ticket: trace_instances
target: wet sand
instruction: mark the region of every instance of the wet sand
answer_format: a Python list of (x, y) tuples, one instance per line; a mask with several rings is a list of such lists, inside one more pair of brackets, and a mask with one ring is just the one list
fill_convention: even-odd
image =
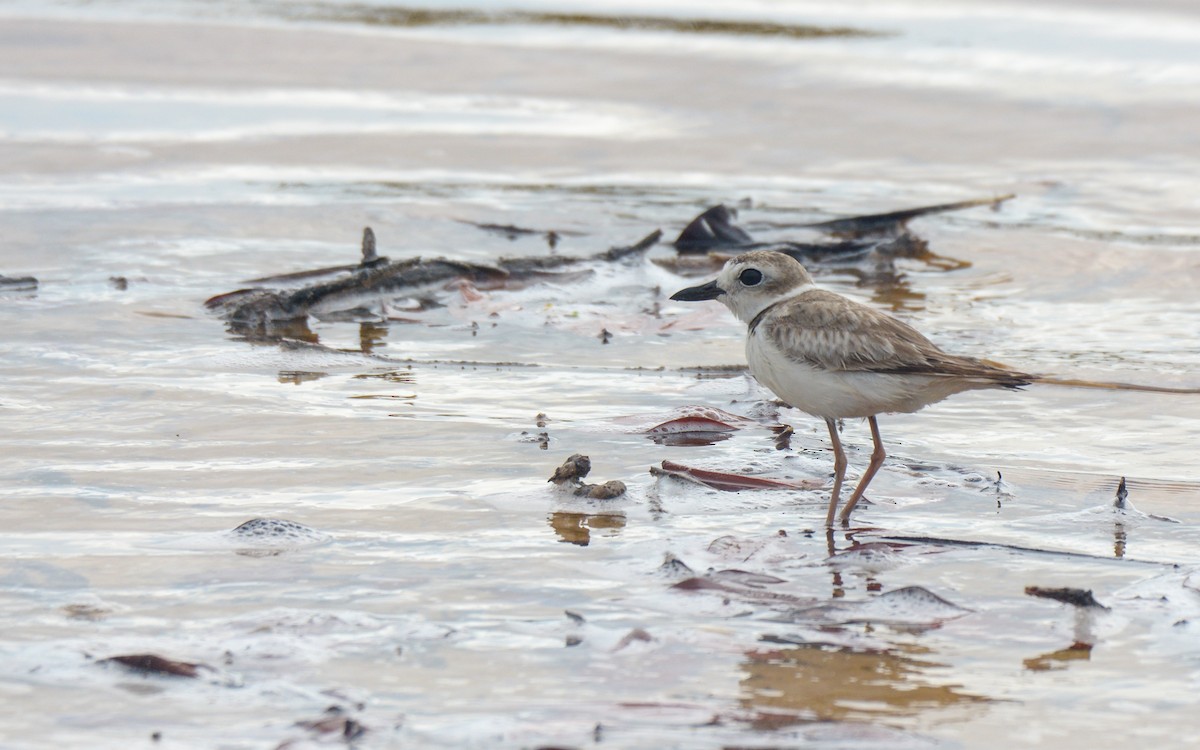
[[(824, 491), (725, 493), (649, 474), (662, 460), (796, 480), (829, 478), (831, 461), (823, 424), (786, 408), (776, 416), (796, 429), (790, 450), (775, 450), (771, 395), (744, 377), (700, 378), (691, 367), (743, 363), (742, 331), (724, 310), (669, 303), (667, 295), (692, 281), (651, 262), (594, 269), (589, 276), (508, 290), (433, 289), (434, 309), (390, 300), (392, 320), (308, 321), (320, 348), (241, 340), (202, 301), (266, 275), (357, 261), (360, 228), (374, 226), (382, 254), (481, 260), (551, 252), (537, 233), (510, 240), (463, 222), (510, 224), (562, 233), (556, 252), (582, 256), (635, 241), (659, 227), (670, 237), (707, 204), (741, 204), (741, 223), (758, 238), (791, 238), (797, 224), (852, 214), (1016, 192), (1004, 206), (920, 219), (912, 227), (948, 265), (905, 260), (891, 283), (862, 283), (844, 270), (815, 269), (824, 286), (893, 311), (948, 349), (1065, 377), (1200, 387), (1200, 226), (1196, 218), (1200, 17), (1186, 4), (870, 4), (852, 14), (821, 2), (699, 9), (702, 16), (869, 33), (820, 39), (543, 22), (408, 25), (368, 24), (359, 5), (319, 4), (303, 19), (284, 6), (12, 3), (0, 14), (0, 275), (37, 277), (38, 290), (0, 294), (4, 339), (0, 481), (0, 655), (0, 736), (14, 748), (125, 745), (259, 747), (317, 741), (318, 730), (296, 725), (339, 705), (369, 747), (1114, 747), (1116, 742), (1187, 748), (1200, 727), (1194, 714), (1200, 397), (1042, 387), (966, 394), (916, 414), (880, 418), (890, 455), (854, 528), (824, 538)], [(760, 419), (710, 446), (660, 446), (640, 430), (696, 405)], [(624, 480), (625, 498), (596, 502), (557, 493), (545, 479), (571, 453), (590, 455), (595, 480)], [(196, 679), (132, 674), (100, 658), (146, 652), (212, 667)], [(1078, 616), (1070, 606), (1024, 595), (1025, 586), (1089, 588), (1108, 611)], [(250, 517), (289, 518), (316, 533), (272, 541), (229, 534)], [(717, 591), (674, 588), (688, 574), (659, 568), (669, 552), (698, 574), (727, 570)], [(871, 442), (863, 424), (845, 425), (852, 472), (865, 465)], [(688, 20), (668, 1), (636, 14)], [(1111, 509), (1122, 476), (1135, 511)], [(916, 585), (954, 605), (902, 593)], [(553, 10), (594, 15), (591, 6), (558, 4)]]

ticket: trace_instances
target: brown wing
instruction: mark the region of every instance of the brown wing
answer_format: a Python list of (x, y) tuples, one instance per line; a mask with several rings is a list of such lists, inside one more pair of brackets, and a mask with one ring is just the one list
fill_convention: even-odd
[(925, 374), (990, 379), (1004, 385), (1018, 386), (1027, 382), (1025, 374), (992, 366), (975, 359), (946, 353), (909, 325), (874, 309), (827, 291), (812, 290), (777, 305), (762, 317), (760, 324), (763, 334), (792, 360), (833, 371)]

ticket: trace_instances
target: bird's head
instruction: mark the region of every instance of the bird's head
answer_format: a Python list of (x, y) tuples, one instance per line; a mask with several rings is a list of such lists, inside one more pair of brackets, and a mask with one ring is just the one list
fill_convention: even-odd
[(776, 302), (793, 297), (814, 286), (812, 278), (803, 265), (789, 255), (771, 250), (755, 250), (730, 259), (715, 279), (704, 284), (680, 290), (671, 296), (672, 300), (683, 301), (720, 300), (743, 322), (750, 323), (763, 309)]

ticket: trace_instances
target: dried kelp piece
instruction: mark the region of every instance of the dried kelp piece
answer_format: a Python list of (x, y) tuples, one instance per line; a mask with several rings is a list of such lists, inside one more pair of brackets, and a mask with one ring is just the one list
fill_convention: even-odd
[(548, 481), (561, 487), (570, 488), (574, 495), (594, 499), (613, 499), (626, 493), (627, 489), (625, 484), (618, 480), (611, 480), (598, 484), (588, 484), (581, 481), (590, 473), (591, 467), (590, 457), (580, 454), (573, 454), (558, 467)]
[(770, 589), (764, 586), (787, 582), (767, 576), (759, 578), (741, 571), (719, 571), (699, 576), (693, 576), (673, 584), (671, 588), (679, 591), (719, 593), (738, 600), (748, 602), (762, 602), (800, 607), (811, 607), (818, 601), (813, 598)]
[(1015, 194), (1007, 194), (993, 198), (978, 199), (920, 207), (883, 213), (857, 216), (802, 225), (807, 228), (821, 230), (834, 236), (849, 237), (860, 237), (868, 235), (893, 234), (903, 231), (909, 221), (922, 216), (983, 206), (987, 206), (996, 209), (1003, 203), (1014, 198)]
[(823, 486), (823, 482), (816, 480), (790, 481), (690, 467), (670, 460), (663, 460), (660, 467), (650, 467), (650, 473), (658, 477), (666, 476), (691, 482), (722, 491), (736, 491), (756, 489), (777, 489), (800, 490), (815, 489)]
[(240, 334), (271, 338), (281, 324), (305, 318), (316, 309), (329, 311), (342, 304), (351, 309), (360, 306), (362, 298), (383, 297), (458, 280), (477, 286), (494, 288), (561, 269), (590, 262), (617, 262), (639, 257), (660, 241), (661, 231), (655, 231), (633, 245), (616, 247), (590, 257), (580, 258), (554, 255), (528, 258), (502, 258), (492, 265), (441, 258), (411, 258), (393, 262), (376, 254), (374, 233), (369, 227), (364, 230), (363, 261), (358, 265), (333, 267), (263, 278), (252, 283), (270, 283), (338, 273), (345, 274), (337, 278), (290, 290), (247, 288), (215, 296), (205, 302), (205, 307), (220, 314)]
[(709, 574), (711, 579), (755, 589), (761, 589), (765, 586), (786, 583), (786, 579), (762, 573), (737, 569), (725, 569)]
[(738, 253), (756, 249), (771, 249), (789, 254), (798, 259), (805, 260), (835, 256), (843, 259), (864, 256), (879, 243), (875, 240), (860, 241), (856, 240), (819, 243), (786, 241), (782, 242), (757, 242), (743, 229), (735, 225), (736, 211), (723, 205), (716, 205), (708, 209), (691, 221), (673, 243), (678, 252), (684, 254), (710, 253), (717, 250), (726, 253)]
[(739, 427), (716, 419), (698, 415), (688, 415), (669, 420), (649, 428), (646, 433), (653, 441), (661, 445), (678, 446), (696, 446), (709, 445), (729, 438)]
[(920, 586), (909, 586), (887, 592), (875, 597), (860, 601), (835, 600), (810, 607), (794, 610), (788, 614), (787, 619), (792, 622), (819, 621), (842, 624), (855, 623), (876, 623), (917, 627), (934, 627), (944, 622), (970, 614), (972, 610), (960, 606)]
[(447, 8), (433, 8), (367, 4), (337, 4), (304, 9), (306, 20), (315, 19), (390, 27), (423, 27), (452, 25), (493, 26), (550, 26), (557, 30), (567, 27), (611, 29), (621, 31), (648, 31), (668, 34), (761, 36), (773, 39), (818, 39), (834, 37), (850, 38), (886, 36), (882, 32), (843, 26), (819, 26), (750, 19), (683, 17), (652, 15), (589, 13), (576, 10), (545, 10)]
[(1085, 608), (1097, 608), (1108, 611), (1108, 607), (1100, 603), (1095, 599), (1091, 590), (1070, 587), (1052, 588), (1046, 588), (1035, 586), (1027, 586), (1024, 590), (1025, 594), (1035, 597), (1050, 599), (1074, 606)]
[(482, 223), (466, 220), (459, 220), (465, 223), (474, 226), (486, 232), (497, 234), (511, 241), (524, 236), (532, 236), (539, 235), (543, 237), (551, 250), (555, 249), (562, 237), (570, 236), (572, 237), (583, 236), (583, 233), (563, 230), (547, 230), (535, 229), (508, 224)]
[(483, 223), (466, 220), (458, 220), (464, 223), (473, 226), (486, 232), (497, 234), (507, 239), (512, 240), (522, 236), (529, 235), (546, 234), (548, 230), (540, 230), (522, 227), (510, 224)]
[[(701, 429), (735, 430), (760, 424), (760, 420), (709, 406), (699, 405), (685, 405), (661, 412), (644, 412), (616, 417), (613, 422), (627, 427), (630, 432), (647, 434), (660, 425), (669, 430), (676, 424), (685, 429), (689, 420), (698, 420), (694, 423)], [(678, 372), (704, 377), (712, 370), (724, 375), (728, 368), (723, 367), (717, 368), (681, 368)], [(728, 369), (730, 376), (743, 373), (745, 368), (735, 369)], [(629, 368), (633, 370), (640, 370), (645, 368)], [(704, 422), (715, 423), (706, 426)]]
[[(1057, 588), (1045, 588), (1034, 586), (1027, 586), (1024, 591), (1028, 595), (1040, 598), (1045, 598), (1071, 605), (1074, 614), (1073, 629), (1073, 641), (1067, 649), (1024, 662), (1026, 667), (1034, 670), (1051, 668), (1052, 663), (1078, 658), (1083, 654), (1089, 653), (1098, 639), (1095, 628), (1098, 618), (1110, 609), (1095, 600), (1091, 590), (1067, 587)], [(1063, 654), (1067, 655), (1065, 660)]]
[(722, 204), (718, 204), (707, 209), (688, 223), (675, 241), (674, 246), (681, 252), (706, 252), (712, 249), (750, 245), (754, 243), (753, 238), (743, 229), (733, 223), (737, 215), (737, 211)]
[(967, 615), (971, 610), (960, 606), (920, 586), (903, 587), (860, 601), (847, 601), (843, 599), (819, 600), (813, 597), (795, 595), (775, 588), (788, 582), (772, 576), (733, 569), (689, 577), (671, 586), (678, 591), (710, 592), (748, 603), (762, 603), (786, 606), (781, 614), (770, 619), (791, 623), (810, 622), (822, 624), (877, 623), (919, 628), (935, 627), (946, 621)]
[(178, 661), (152, 654), (132, 654), (105, 658), (96, 662), (101, 664), (110, 663), (116, 663), (136, 672), (148, 675), (161, 675), (196, 678), (201, 669), (212, 670), (207, 665)]
[[(704, 253), (716, 250), (741, 252), (749, 250), (770, 248), (801, 258), (839, 257), (848, 258), (865, 254), (874, 249), (893, 256), (908, 256), (918, 249), (924, 251), (924, 244), (906, 231), (907, 222), (922, 216), (983, 206), (996, 207), (1015, 196), (1008, 194), (1000, 197), (934, 205), (798, 225), (801, 228), (819, 231), (841, 239), (835, 242), (814, 243), (802, 242), (759, 242), (735, 223), (737, 211), (724, 205), (714, 205), (689, 222), (673, 244), (680, 253)], [(881, 244), (880, 240), (907, 238), (907, 241), (896, 244)]]
[[(927, 536), (894, 534), (883, 538), (883, 541), (922, 544), (945, 547), (978, 548), (998, 549), (1085, 560), (1112, 560), (1111, 555), (1102, 555), (1093, 553), (1058, 550), (1007, 543)], [(1154, 560), (1142, 559), (1137, 560), (1126, 558), (1127, 562), (1148, 565), (1161, 565), (1170, 564)]]

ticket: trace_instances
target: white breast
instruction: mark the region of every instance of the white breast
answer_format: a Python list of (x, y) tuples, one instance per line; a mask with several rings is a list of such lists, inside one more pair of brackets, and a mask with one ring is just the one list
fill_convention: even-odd
[(746, 345), (746, 354), (751, 372), (757, 380), (771, 390), (784, 402), (807, 413), (824, 418), (856, 418), (891, 412), (911, 412), (972, 386), (949, 378), (906, 374), (900, 375), (864, 372), (829, 371), (789, 359), (766, 337), (760, 329), (750, 332)]

